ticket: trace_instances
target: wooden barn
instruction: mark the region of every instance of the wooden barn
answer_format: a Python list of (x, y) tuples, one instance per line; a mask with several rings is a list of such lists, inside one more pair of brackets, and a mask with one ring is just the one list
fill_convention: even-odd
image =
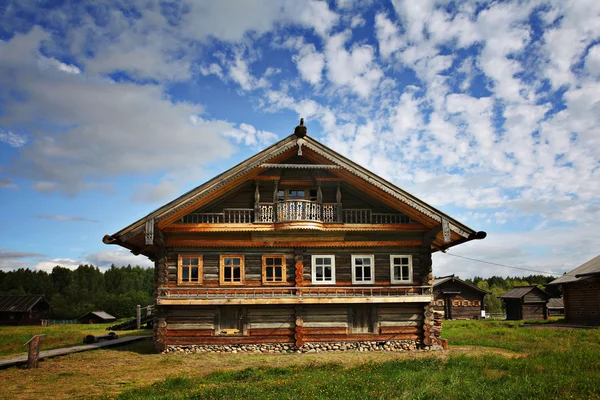
[(116, 321), (116, 317), (113, 316), (103, 311), (92, 311), (78, 318), (79, 323), (86, 324), (107, 323)]
[(536, 286), (524, 286), (517, 287), (499, 296), (504, 301), (507, 320), (526, 320), (547, 319), (548, 315), (547, 304), (551, 295)]
[(486, 233), (473, 230), (328, 148), (306, 134), (302, 121), (293, 134), (112, 235), (104, 236), (103, 243), (120, 245), (155, 261), (155, 341), (159, 350), (170, 350), (180, 346), (237, 345), (254, 346), (272, 344), (287, 350), (301, 348), (306, 343), (337, 343), (337, 349), (347, 348), (344, 343), (400, 342), (420, 346), (433, 344), (434, 319), (432, 309), (432, 252), (484, 237)]
[(51, 308), (49, 303), (43, 295), (0, 295), (0, 325), (41, 325), (41, 320), (49, 318)]
[(600, 255), (549, 283), (548, 285), (560, 285), (562, 289), (564, 306), (565, 318), (568, 321), (584, 323), (600, 324)]
[(560, 298), (550, 298), (550, 299), (547, 305), (548, 313), (549, 316), (560, 316), (564, 315), (564, 306), (563, 299), (562, 297)]
[(460, 279), (452, 274), (451, 276), (441, 277), (433, 280), (434, 302), (437, 310), (444, 310), (444, 319), (477, 319), (485, 317), (484, 297), (488, 292)]

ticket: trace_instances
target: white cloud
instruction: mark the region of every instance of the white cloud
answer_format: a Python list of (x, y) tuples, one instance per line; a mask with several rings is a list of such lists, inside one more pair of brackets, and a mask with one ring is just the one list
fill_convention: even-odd
[(238, 143), (242, 143), (248, 146), (256, 147), (259, 146), (263, 147), (274, 142), (277, 138), (277, 135), (271, 132), (258, 130), (253, 126), (242, 122), (239, 127), (223, 132), (223, 136), (234, 139)]
[(377, 86), (383, 77), (383, 73), (376, 62), (373, 48), (369, 45), (353, 45), (349, 51), (345, 49), (345, 44), (350, 38), (350, 31), (346, 31), (332, 36), (326, 41), (325, 52), (327, 64), (328, 78), (334, 85), (341, 86), (349, 86), (352, 91), (362, 97), (368, 97)]
[(293, 57), (293, 59), (303, 79), (314, 85), (316, 85), (320, 83), (325, 62), (323, 54), (317, 52), (315, 46), (312, 44), (308, 44), (301, 47), (298, 54)]
[(13, 132), (9, 131), (0, 131), (0, 141), (5, 143), (12, 147), (17, 148), (23, 147), (28, 141), (26, 136), (22, 134), (17, 134)]
[(600, 77), (600, 45), (595, 45), (589, 49), (585, 62), (585, 69), (591, 76), (596, 78)]
[(46, 273), (51, 273), (53, 268), (59, 266), (72, 270), (78, 269), (79, 265), (84, 264), (74, 259), (68, 258), (55, 258), (53, 259), (39, 262), (34, 265), (33, 269), (48, 272)]
[(389, 19), (388, 19), (384, 13), (378, 13), (375, 18), (375, 26), (377, 39), (379, 43), (379, 53), (384, 60), (389, 58), (394, 53), (406, 45), (401, 35), (397, 26)]

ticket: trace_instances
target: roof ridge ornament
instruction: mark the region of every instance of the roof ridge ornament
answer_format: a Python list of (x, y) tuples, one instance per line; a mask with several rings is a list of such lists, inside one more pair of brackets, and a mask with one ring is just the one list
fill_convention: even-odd
[(304, 118), (301, 118), (300, 120), (300, 124), (295, 128), (294, 133), (297, 137), (302, 138), (307, 135), (307, 128), (304, 124)]

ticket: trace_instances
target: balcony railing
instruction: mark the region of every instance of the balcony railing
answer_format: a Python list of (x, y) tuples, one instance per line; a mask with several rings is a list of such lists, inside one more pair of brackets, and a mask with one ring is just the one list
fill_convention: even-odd
[(236, 208), (226, 208), (220, 213), (192, 213), (181, 218), (180, 222), (185, 223), (268, 223), (281, 222), (310, 221), (326, 223), (372, 224), (406, 224), (412, 222), (411, 218), (399, 213), (373, 213), (371, 209), (343, 209), (339, 212), (341, 205), (334, 203), (322, 203), (306, 200), (287, 200), (275, 203), (257, 203), (256, 209)]
[(402, 287), (295, 287), (222, 288), (159, 288), (159, 298), (176, 299), (245, 299), (285, 298), (342, 298), (365, 297), (414, 296), (432, 295), (432, 286), (404, 286)]

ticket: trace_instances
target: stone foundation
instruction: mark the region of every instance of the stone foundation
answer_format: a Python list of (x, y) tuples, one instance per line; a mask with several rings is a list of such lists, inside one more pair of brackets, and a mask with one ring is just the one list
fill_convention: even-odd
[(189, 354), (196, 353), (316, 353), (323, 352), (356, 351), (362, 352), (369, 351), (403, 351), (426, 350), (435, 350), (437, 346), (423, 346), (421, 342), (417, 340), (400, 340), (402, 341), (342, 342), (318, 343), (307, 343), (299, 348), (292, 344), (243, 344), (221, 345), (184, 345), (178, 346), (168, 345), (162, 354), (171, 353)]

